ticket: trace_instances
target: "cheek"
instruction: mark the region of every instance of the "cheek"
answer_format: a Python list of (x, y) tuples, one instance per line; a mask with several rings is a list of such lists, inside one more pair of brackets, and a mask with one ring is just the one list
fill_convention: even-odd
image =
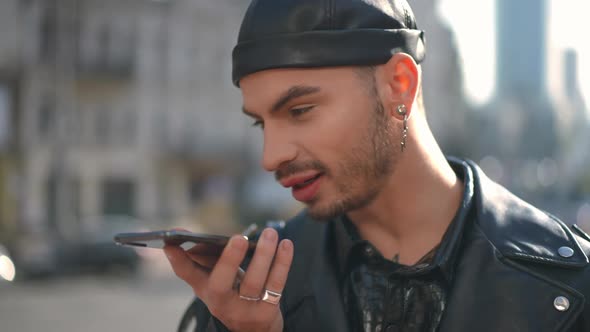
[(306, 152), (308, 158), (312, 158), (318, 160), (333, 172), (338, 172), (339, 165), (350, 159), (350, 154), (359, 149), (359, 144), (365, 144), (363, 140), (364, 135), (368, 129), (369, 119), (368, 113), (373, 111), (366, 107), (350, 105), (341, 105), (341, 107), (332, 107), (329, 109), (320, 110), (317, 115), (300, 133), (301, 143)]
[(350, 147), (358, 144), (361, 136), (368, 130), (369, 121), (372, 109), (366, 105), (350, 100), (347, 102), (343, 102), (322, 115), (321, 124), (326, 135), (326, 140), (338, 146), (346, 146)]
[(305, 134), (306, 141), (306, 146), (310, 149), (318, 153), (317, 157), (323, 158), (324, 156), (333, 154), (335, 151), (345, 150), (353, 144), (357, 139), (358, 132), (363, 129), (363, 124), (359, 123), (360, 119), (356, 119), (345, 112), (327, 110), (316, 118), (313, 124), (309, 126), (309, 130)]

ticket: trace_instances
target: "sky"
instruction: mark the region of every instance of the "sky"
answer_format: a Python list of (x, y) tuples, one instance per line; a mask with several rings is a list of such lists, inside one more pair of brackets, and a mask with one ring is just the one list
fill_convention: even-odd
[[(463, 62), (463, 74), (467, 98), (475, 104), (482, 104), (489, 100), (493, 92), (495, 75), (495, 0), (479, 0), (475, 1), (461, 0), (439, 0), (438, 12), (448, 23), (455, 33), (460, 55)], [(586, 0), (549, 0), (548, 8), (549, 18), (548, 35), (549, 41), (548, 60), (551, 64), (549, 75), (557, 68), (561, 66), (559, 55), (567, 48), (574, 48), (578, 53), (578, 78), (582, 92), (588, 106), (590, 99), (590, 44), (588, 36), (584, 36), (590, 29), (590, 21), (587, 17), (590, 1)], [(552, 91), (558, 91), (561, 82), (558, 74), (550, 78), (549, 86)]]

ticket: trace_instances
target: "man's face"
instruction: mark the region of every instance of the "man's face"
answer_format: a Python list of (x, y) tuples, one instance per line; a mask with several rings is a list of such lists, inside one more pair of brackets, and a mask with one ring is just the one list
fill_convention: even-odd
[(394, 127), (378, 96), (372, 74), (350, 67), (315, 69), (276, 69), (259, 72), (245, 77), (240, 82), (244, 103), (244, 111), (262, 128), (264, 137), (263, 168), (274, 173), (277, 179), (283, 186), (292, 188), (293, 197), (307, 205), (309, 215), (318, 220), (329, 219), (346, 212), (365, 207), (378, 195), (387, 178), (393, 171), (399, 152), (397, 143), (400, 136), (399, 129)]

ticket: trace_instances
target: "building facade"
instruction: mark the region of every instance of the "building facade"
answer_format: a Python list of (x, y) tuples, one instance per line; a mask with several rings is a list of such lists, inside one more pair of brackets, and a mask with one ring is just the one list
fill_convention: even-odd
[[(237, 217), (231, 209), (240, 180), (251, 168), (245, 156), (258, 149), (256, 132), (247, 131), (246, 121), (239, 111), (239, 91), (230, 84), (231, 51), (240, 19), (246, 4), (235, 1), (176, 0), (164, 1), (138, 0), (12, 0), (2, 2), (2, 33), (11, 37), (3, 40), (0, 50), (0, 113), (11, 115), (0, 120), (0, 129), (16, 138), (10, 145), (15, 157), (8, 164), (17, 164), (2, 181), (3, 189), (16, 186), (14, 215), (10, 217), (12, 228), (25, 232), (53, 232), (62, 237), (74, 237), (87, 222), (95, 222), (96, 216), (123, 215), (137, 218), (155, 227), (176, 224), (204, 216), (221, 219), (210, 226), (219, 230), (228, 230)], [(4, 126), (2, 121), (10, 118), (12, 126)], [(17, 183), (6, 184), (9, 178)]]

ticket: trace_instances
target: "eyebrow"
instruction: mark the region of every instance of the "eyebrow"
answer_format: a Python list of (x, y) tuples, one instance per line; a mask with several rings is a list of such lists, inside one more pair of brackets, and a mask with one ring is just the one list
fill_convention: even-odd
[(271, 109), (271, 113), (276, 112), (292, 100), (307, 95), (316, 93), (320, 91), (320, 87), (308, 86), (303, 86), (297, 85), (299, 86), (294, 86), (290, 88), (284, 93), (278, 99), (274, 104)]
[[(283, 107), (288, 103), (294, 99), (319, 92), (321, 90), (319, 87), (311, 86), (307, 86), (297, 85), (290, 88), (281, 95), (273, 105), (270, 112), (275, 113)], [(242, 112), (251, 117), (256, 118), (261, 117), (249, 111), (244, 107), (242, 107)]]

